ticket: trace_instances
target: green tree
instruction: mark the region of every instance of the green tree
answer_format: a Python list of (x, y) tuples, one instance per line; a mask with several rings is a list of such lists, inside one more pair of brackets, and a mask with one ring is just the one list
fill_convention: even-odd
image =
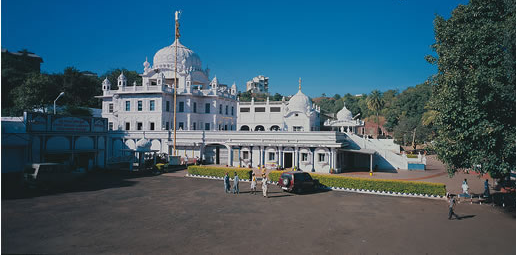
[(377, 137), (378, 135), (379, 124), (379, 120), (378, 118), (380, 110), (382, 109), (384, 105), (384, 101), (383, 101), (381, 92), (378, 90), (373, 90), (369, 96), (367, 98), (367, 106), (370, 110), (376, 114), (377, 132)]
[(21, 86), (29, 74), (34, 73), (40, 73), (40, 68), (41, 58), (33, 57), (29, 56), (29, 52), (25, 49), (14, 54), (7, 51), (1, 53), (1, 99), (2, 115), (7, 116), (21, 114), (14, 107), (14, 100), (13, 91), (16, 87)]
[(118, 89), (118, 85), (117, 84), (118, 78), (122, 72), (123, 72), (127, 79), (127, 86), (133, 86), (135, 81), (137, 86), (141, 86), (142, 84), (142, 79), (136, 71), (130, 71), (124, 68), (116, 68), (118, 69), (113, 69), (107, 72), (103, 75), (100, 78), (101, 81), (105, 79), (107, 77), (111, 84), (111, 89), (114, 90)]
[(435, 125), (437, 126), (437, 134), (434, 146), (439, 158), (446, 164), (451, 176), (459, 169), (464, 169), (479, 165), (475, 170), (482, 173), (488, 173), (496, 177), (507, 176), (511, 170), (516, 169), (516, 31), (516, 2), (512, 0), (473, 0), (467, 5), (460, 5), (452, 13), (451, 17), (447, 20), (439, 16), (435, 17), (434, 26), (436, 42), (432, 46), (438, 57), (426, 57), (429, 62), (437, 63), (438, 71), (435, 77), (435, 83), (431, 104), (432, 110), (436, 111)]
[(66, 67), (63, 74), (55, 76), (56, 83), (61, 85), (61, 90), (65, 92), (65, 94), (62, 100), (65, 105), (81, 107), (89, 107), (100, 108), (101, 101), (94, 97), (102, 94), (101, 81), (98, 77), (88, 76), (85, 75), (74, 67)]
[(25, 111), (32, 111), (36, 109), (43, 109), (45, 112), (47, 106), (52, 104), (54, 99), (59, 94), (53, 85), (54, 85), (53, 81), (50, 76), (44, 74), (36, 73), (29, 74), (21, 86), (17, 86), (12, 92), (14, 99), (14, 104), (15, 114), (19, 115)]

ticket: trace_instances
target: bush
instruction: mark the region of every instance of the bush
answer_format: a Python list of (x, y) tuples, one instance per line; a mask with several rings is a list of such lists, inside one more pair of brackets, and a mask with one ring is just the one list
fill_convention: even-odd
[[(389, 180), (377, 179), (372, 179), (338, 176), (321, 174), (317, 174), (309, 173), (314, 179), (318, 179), (321, 184), (330, 187), (335, 187), (355, 189), (360, 189), (380, 191), (422, 194), (444, 196), (446, 193), (446, 185), (439, 183), (417, 182), (413, 181)], [(283, 172), (281, 171), (273, 171), (269, 173), (269, 180), (277, 182), (280, 176)]]
[(234, 176), (234, 172), (238, 172), (237, 173), (240, 179), (249, 179), (251, 178), (252, 170), (245, 168), (222, 167), (204, 166), (199, 166), (191, 165), (193, 166), (188, 166), (188, 173), (192, 175), (198, 175), (218, 177), (224, 177), (226, 172), (228, 172), (228, 173), (231, 178)]

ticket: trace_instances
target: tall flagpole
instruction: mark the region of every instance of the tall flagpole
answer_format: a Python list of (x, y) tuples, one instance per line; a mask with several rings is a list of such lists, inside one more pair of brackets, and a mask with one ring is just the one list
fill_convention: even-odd
[(177, 82), (177, 53), (178, 41), (180, 36), (179, 29), (179, 16), (180, 12), (176, 10), (175, 15), (175, 42), (174, 40), (175, 48), (175, 63), (174, 84), (174, 114), (173, 119), (174, 117), (173, 124), (174, 122), (173, 137), (174, 141), (173, 142), (173, 155), (177, 157), (176, 144), (176, 110), (177, 102), (176, 104), (177, 92), (177, 87), (178, 89)]

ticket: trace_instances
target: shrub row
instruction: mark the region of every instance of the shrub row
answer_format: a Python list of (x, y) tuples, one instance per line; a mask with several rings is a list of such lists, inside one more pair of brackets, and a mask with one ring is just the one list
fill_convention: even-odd
[(193, 165), (188, 167), (188, 173), (192, 175), (198, 175), (218, 177), (224, 177), (227, 171), (228, 175), (232, 178), (233, 176), (236, 171), (240, 179), (249, 179), (251, 178), (252, 170), (248, 168), (236, 168), (224, 167), (202, 166), (197, 166)]
[[(446, 185), (439, 183), (418, 182), (412, 181), (390, 180), (349, 177), (310, 173), (313, 179), (318, 179), (321, 184), (330, 187), (335, 187), (355, 189), (360, 189), (390, 192), (412, 193), (417, 194), (423, 194), (443, 196), (446, 194)], [(281, 171), (273, 171), (269, 173), (269, 180), (277, 182), (280, 176), (283, 172)]]

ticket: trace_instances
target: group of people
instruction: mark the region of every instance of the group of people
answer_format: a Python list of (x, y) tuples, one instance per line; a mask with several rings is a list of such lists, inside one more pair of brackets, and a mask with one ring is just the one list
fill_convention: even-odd
[[(234, 174), (233, 181), (233, 188), (231, 188), (230, 179), (228, 172), (226, 172), (224, 178), (224, 189), (226, 193), (240, 194), (239, 193), (239, 183), (240, 179), (236, 171)], [(264, 197), (268, 197), (268, 179), (266, 174), (264, 173), (262, 176), (262, 192)], [(257, 179), (255, 173), (252, 173), (251, 182), (251, 194), (256, 194), (257, 188)]]
[[(449, 194), (447, 195), (449, 212), (448, 215), (448, 219), (451, 220), (453, 216), (454, 217), (460, 220), (461, 218), (459, 215), (455, 214), (454, 209), (456, 202), (455, 198), (451, 195)], [(469, 186), (467, 180), (468, 179), (464, 179), (461, 186), (463, 194), (459, 194), (459, 197), (470, 197), (469, 190)], [(484, 191), (483, 195), (485, 199), (490, 197), (489, 183), (487, 178), (484, 182)]]

